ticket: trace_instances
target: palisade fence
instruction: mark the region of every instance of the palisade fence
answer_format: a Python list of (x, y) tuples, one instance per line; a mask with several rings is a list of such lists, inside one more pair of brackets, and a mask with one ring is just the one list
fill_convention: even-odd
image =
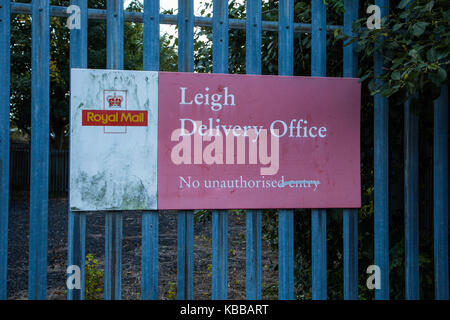
[[(29, 144), (16, 144), (12, 143), (10, 150), (10, 156), (9, 185), (11, 191), (18, 191), (25, 192), (29, 190), (30, 180), (30, 148)], [(51, 149), (49, 153), (49, 194), (56, 196), (62, 196), (68, 194), (69, 178), (69, 150), (65, 149)]]
[[(279, 0), (279, 22), (261, 20), (261, 0), (246, 0), (246, 20), (229, 19), (227, 0), (213, 0), (213, 18), (197, 17), (193, 15), (193, 0), (178, 0), (178, 15), (160, 15), (159, 0), (144, 0), (144, 13), (124, 12), (123, 0), (107, 0), (107, 10), (87, 9), (87, 0), (72, 0), (71, 4), (81, 7), (81, 28), (70, 30), (70, 64), (72, 68), (87, 68), (87, 19), (102, 19), (107, 21), (107, 68), (123, 69), (123, 21), (143, 22), (144, 70), (159, 70), (159, 24), (178, 24), (178, 71), (193, 72), (193, 26), (213, 26), (213, 72), (226, 73), (228, 69), (228, 30), (232, 27), (246, 31), (246, 69), (249, 74), (261, 74), (261, 30), (278, 31), (279, 41), (278, 63), (280, 75), (293, 75), (293, 32), (312, 33), (312, 76), (326, 76), (326, 34), (340, 27), (350, 36), (352, 23), (358, 17), (358, 0), (345, 0), (344, 26), (330, 26), (326, 24), (326, 9), (323, 0), (312, 0), (312, 24), (294, 23), (294, 0)], [(50, 6), (48, 0), (34, 0), (29, 4), (1, 0), (0, 13), (0, 88), (0, 185), (0, 299), (6, 299), (8, 214), (10, 47), (10, 14), (32, 14), (32, 122), (30, 172), (30, 218), (28, 299), (46, 299), (47, 258), (49, 154), (49, 16), (67, 17), (66, 7)], [(435, 299), (449, 299), (448, 258), (448, 105), (447, 88), (443, 87), (441, 96), (434, 104), (434, 252)], [(389, 232), (388, 179), (388, 100), (378, 94), (374, 101), (374, 210), (374, 264), (379, 266), (381, 273), (381, 287), (375, 290), (375, 299), (389, 299)], [(419, 299), (418, 198), (418, 118), (405, 106), (405, 162), (405, 277), (406, 299)], [(142, 238), (141, 299), (158, 299), (158, 211), (142, 212)], [(193, 211), (178, 211), (177, 276), (177, 299), (193, 299), (193, 269), (194, 227)], [(121, 270), (122, 214), (106, 213), (104, 298), (109, 299), (121, 299)], [(261, 241), (262, 210), (246, 210), (246, 299), (262, 299)], [(212, 299), (227, 299), (228, 278), (227, 269), (228, 216), (226, 211), (212, 211)], [(293, 210), (278, 210), (279, 242), (279, 299), (294, 299), (294, 245)], [(312, 299), (327, 299), (326, 225), (327, 215), (326, 209), (313, 209), (311, 213), (312, 230)], [(343, 208), (344, 273), (344, 299), (358, 299), (358, 210)], [(86, 234), (86, 214), (68, 211), (68, 265), (80, 265), (82, 276), (81, 289), (68, 289), (68, 299), (84, 299), (84, 269)], [(345, 77), (357, 77), (357, 58), (351, 45), (344, 48), (343, 68)], [(383, 17), (389, 11), (389, 0), (378, 0), (374, 3), (381, 8)], [(375, 75), (382, 72), (382, 56), (377, 53), (374, 59)]]

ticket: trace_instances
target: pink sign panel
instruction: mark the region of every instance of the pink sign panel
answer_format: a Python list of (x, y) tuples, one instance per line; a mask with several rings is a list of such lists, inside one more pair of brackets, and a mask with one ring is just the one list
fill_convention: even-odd
[(315, 208), (356, 208), (361, 206), (360, 162), (360, 86), (358, 79), (338, 78), (175, 73), (160, 72), (159, 76), (158, 103), (158, 209)]

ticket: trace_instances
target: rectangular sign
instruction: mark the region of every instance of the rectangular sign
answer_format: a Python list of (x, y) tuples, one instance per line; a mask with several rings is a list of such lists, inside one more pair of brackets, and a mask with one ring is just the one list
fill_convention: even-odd
[(70, 207), (72, 211), (127, 210), (157, 210), (157, 145), (158, 103), (158, 72), (153, 72), (71, 69), (71, 112), (70, 135)]
[(169, 73), (160, 72), (159, 78), (158, 182), (158, 209), (221, 209), (244, 208), (303, 208), (360, 207), (360, 85), (357, 79), (213, 74)]
[(337, 78), (209, 74), (72, 69), (71, 102), (71, 166), (70, 205), (73, 210), (127, 210), (299, 208), (355, 208), (361, 205), (360, 180), (360, 85), (357, 79)]
[(82, 126), (87, 126), (147, 126), (148, 122), (148, 115), (147, 111), (124, 111), (102, 110), (82, 110)]

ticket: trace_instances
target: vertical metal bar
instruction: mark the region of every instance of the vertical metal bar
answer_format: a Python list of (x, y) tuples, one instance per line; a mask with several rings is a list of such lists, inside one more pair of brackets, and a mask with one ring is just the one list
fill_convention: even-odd
[(64, 176), (63, 185), (63, 192), (64, 194), (67, 192), (68, 188), (68, 182), (67, 184), (68, 175), (67, 164), (68, 166), (67, 160), (67, 156), (68, 152), (66, 148), (63, 152), (63, 164), (64, 162), (63, 171), (63, 178)]
[(261, 74), (261, 37), (262, 37), (261, 33), (262, 29), (261, 24), (261, 19), (262, 13), (261, 0), (247, 0), (246, 3), (246, 71), (247, 74)]
[(49, 31), (49, 2), (44, 0), (33, 0), (32, 5), (32, 89), (31, 124), (32, 128), (31, 143), (30, 201), (30, 234), (28, 288), (28, 300), (38, 299), (42, 300), (46, 298), (48, 216), (48, 195), (49, 153), (49, 42), (50, 38)]
[(123, 0), (107, 0), (107, 68), (110, 69), (120, 70), (123, 69), (123, 39), (124, 11)]
[(441, 95), (434, 103), (434, 176), (434, 261), (435, 283), (435, 300), (449, 300), (449, 275), (448, 252), (448, 87), (446, 85), (441, 88)]
[(2, 88), (0, 95), (0, 300), (5, 300), (7, 297), (7, 279), (8, 235), (9, 181), (9, 170), (10, 166), (9, 162), (10, 148), (9, 142), (10, 122), (10, 1), (4, 1), (0, 6), (0, 72), (2, 76), (0, 78), (0, 88)]
[(292, 210), (279, 210), (278, 215), (278, 222), (279, 226), (278, 229), (279, 241), (278, 245), (279, 255), (279, 300), (294, 300), (294, 215)]
[(246, 214), (246, 298), (250, 300), (258, 300), (262, 299), (262, 281), (261, 258), (261, 238), (262, 216), (262, 210), (248, 210)]
[[(86, 217), (85, 213), (71, 211), (69, 205), (68, 216), (68, 266), (76, 265), (80, 268), (81, 284), (80, 289), (67, 289), (67, 295), (68, 300), (83, 300), (85, 295), (85, 258), (86, 236)], [(77, 5), (80, 9), (80, 29), (71, 29), (70, 34), (70, 64), (71, 68), (87, 68), (87, 41), (88, 27), (87, 0), (71, 0), (71, 5)], [(63, 154), (64, 168), (64, 189), (66, 186), (66, 150)]]
[[(158, 211), (148, 211), (143, 213), (142, 218), (142, 249), (141, 268), (142, 272), (141, 289), (141, 299), (146, 300), (154, 300), (158, 299), (158, 243), (159, 221)], [(159, 71), (160, 53), (160, 33), (159, 18), (160, 0), (144, 0), (143, 31), (144, 45), (143, 58), (143, 66), (144, 70)]]
[[(193, 230), (194, 226), (193, 211), (180, 211), (178, 214), (178, 230), (177, 277), (177, 298), (181, 300), (188, 299), (193, 299)], [(193, 46), (194, 15), (193, 13), (193, 0), (178, 0), (178, 14), (177, 18), (178, 28), (178, 72), (194, 72)]]
[(228, 73), (228, 30), (229, 26), (228, 9), (228, 0), (214, 0), (213, 3), (213, 71), (215, 73)]
[(326, 247), (326, 209), (313, 209), (311, 219), (312, 231), (312, 300), (327, 300), (327, 270)]
[(344, 209), (343, 212), (344, 246), (344, 300), (358, 300), (358, 209)]
[(409, 300), (416, 300), (420, 299), (419, 290), (419, 229), (418, 212), (419, 190), (419, 169), (418, 165), (419, 161), (419, 118), (416, 110), (413, 110), (411, 104), (411, 98), (404, 104), (404, 121), (405, 131), (404, 142), (405, 146), (404, 155), (405, 166), (404, 171), (404, 196), (405, 214), (404, 218), (405, 238), (405, 298)]
[[(223, 300), (227, 299), (228, 289), (228, 214), (226, 210), (214, 211), (212, 213), (212, 299), (218, 299)], [(228, 0), (213, 0), (213, 73), (228, 73)]]
[[(121, 282), (122, 260), (121, 250), (122, 238), (122, 229), (123, 219), (121, 212), (105, 212), (105, 267), (104, 294), (105, 300), (121, 300)], [(123, 69), (123, 35), (124, 9), (123, 0), (107, 0), (107, 69)]]
[[(380, 289), (375, 289), (375, 298), (378, 300), (389, 300), (389, 192), (389, 174), (388, 125), (388, 99), (379, 94), (374, 97), (374, 198), (374, 244), (375, 264), (380, 268), (381, 276)], [(375, 51), (374, 56), (374, 76), (380, 76), (383, 72), (383, 58), (381, 52)], [(381, 19), (389, 14), (389, 0), (378, 0), (374, 3), (379, 6), (381, 10)]]
[[(358, 209), (343, 209), (343, 232), (344, 254), (344, 300), (358, 300)], [(351, 36), (353, 35), (352, 28), (352, 24), (358, 17), (359, 0), (344, 0), (344, 7), (345, 11), (344, 16), (344, 33)], [(344, 47), (344, 52), (343, 63), (344, 61), (343, 71), (344, 77), (357, 77), (357, 56), (354, 50), (355, 46), (352, 44)]]
[[(358, 73), (358, 58), (355, 52), (355, 44), (351, 44), (344, 47), (343, 52), (343, 73), (344, 77), (357, 77)], [(353, 36), (354, 34), (352, 30), (352, 24), (358, 17), (359, 0), (344, 0), (344, 34), (349, 36)]]
[(278, 71), (279, 75), (289, 76), (293, 76), (294, 66), (294, 0), (279, 0), (279, 10), (278, 35), (279, 39), (278, 44)]
[[(261, 299), (262, 295), (262, 280), (261, 257), (261, 236), (262, 214), (261, 210), (247, 210), (246, 215), (246, 299)], [(261, 0), (246, 0), (246, 74), (261, 74), (261, 44), (262, 40), (261, 13), (262, 7)]]
[(228, 287), (228, 263), (227, 259), (228, 245), (228, 212), (225, 210), (213, 210), (212, 215), (212, 300), (223, 300), (227, 299)]
[[(313, 209), (311, 213), (312, 235), (312, 300), (327, 300), (327, 277), (326, 254), (326, 210), (322, 209)], [(312, 0), (312, 43), (311, 72), (312, 76), (318, 76), (322, 77), (326, 76), (326, 7), (322, 0)]]
[(122, 252), (122, 215), (118, 212), (108, 212), (105, 216), (105, 263), (104, 300), (121, 300), (121, 283), (122, 265), (121, 260)]
[(53, 171), (54, 188), (53, 193), (57, 193), (59, 190), (59, 182), (58, 175), (60, 166), (59, 165), (59, 151), (57, 150), (52, 150), (54, 151), (50, 153), (51, 156), (53, 152), (53, 162), (54, 166), (52, 171)]
[(55, 169), (54, 162), (54, 151), (53, 153), (51, 149), (49, 151), (49, 192), (52, 193), (55, 187), (54, 184), (54, 167)]
[(144, 212), (142, 219), (142, 269), (141, 292), (141, 299), (146, 300), (154, 300), (158, 299), (158, 234), (159, 230), (158, 211), (153, 211), (149, 212)]
[(86, 236), (86, 214), (74, 212), (69, 210), (68, 221), (68, 237), (69, 241), (68, 246), (68, 266), (75, 265), (80, 268), (80, 276), (81, 278), (80, 289), (67, 289), (68, 300), (84, 300), (85, 294), (85, 258)]
[(144, 0), (143, 27), (143, 69), (150, 71), (159, 71), (160, 65), (160, 21), (159, 16), (160, 4), (160, 0)]
[(193, 0), (178, 0), (178, 14), (177, 18), (178, 26), (178, 72), (194, 72), (193, 46), (194, 17), (193, 10)]
[(177, 234), (177, 300), (190, 300), (194, 298), (193, 293), (193, 254), (194, 232), (193, 228), (194, 220), (192, 211), (179, 211), (177, 219), (178, 219), (177, 224), (178, 227)]
[(311, 60), (311, 75), (314, 77), (326, 77), (326, 7), (322, 0), (312, 0), (312, 24), (311, 28), (312, 36), (312, 41), (311, 45), (312, 49)]
[[(279, 244), (278, 242), (279, 260), (279, 291), (278, 295), (280, 300), (294, 300), (294, 215), (293, 210), (279, 210), (278, 226)], [(279, 75), (289, 76), (293, 76), (294, 64), (294, 0), (280, 0), (279, 3), (278, 35), (279, 39), (278, 44), (278, 71)]]

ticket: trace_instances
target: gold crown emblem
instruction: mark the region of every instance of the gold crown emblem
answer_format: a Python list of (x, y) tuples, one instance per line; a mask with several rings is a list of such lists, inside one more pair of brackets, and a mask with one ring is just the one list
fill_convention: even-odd
[(108, 96), (107, 99), (108, 102), (110, 107), (114, 107), (115, 106), (120, 107), (122, 102), (123, 98), (122, 96), (116, 96), (116, 94), (115, 92), (113, 96)]

